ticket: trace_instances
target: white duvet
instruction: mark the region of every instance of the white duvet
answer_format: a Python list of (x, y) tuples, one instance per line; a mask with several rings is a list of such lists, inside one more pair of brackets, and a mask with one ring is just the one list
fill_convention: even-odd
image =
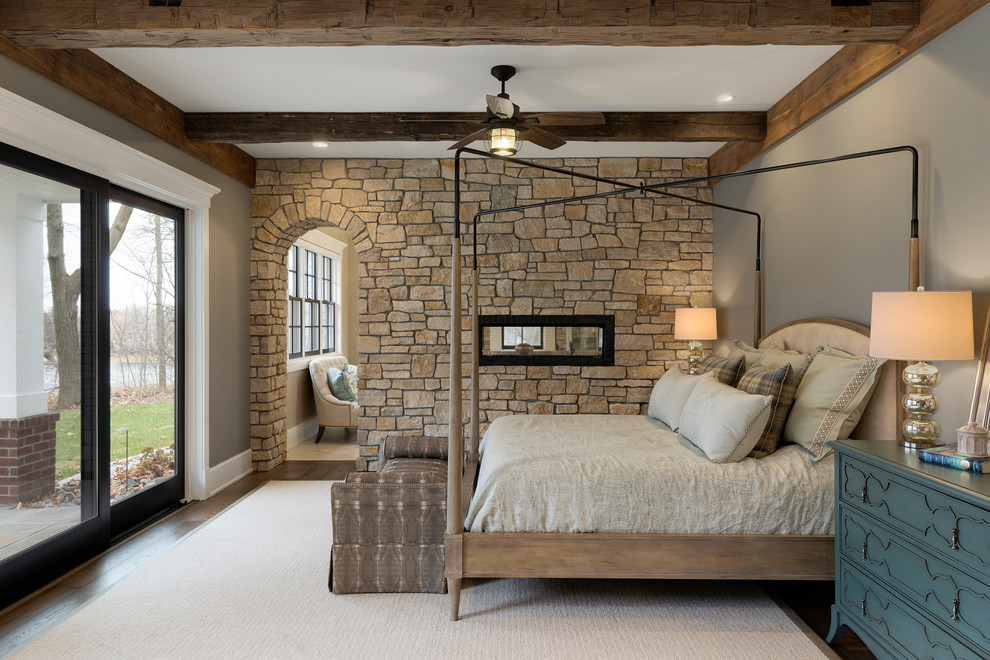
[(520, 415), (500, 417), (492, 423), (482, 440), (478, 484), (466, 517), (465, 528), (472, 532), (580, 532), (749, 534), (833, 534), (833, 459), (831, 455), (816, 463), (804, 448), (787, 444), (768, 457), (725, 464), (712, 464), (699, 449), (658, 421), (642, 415), (576, 415)]

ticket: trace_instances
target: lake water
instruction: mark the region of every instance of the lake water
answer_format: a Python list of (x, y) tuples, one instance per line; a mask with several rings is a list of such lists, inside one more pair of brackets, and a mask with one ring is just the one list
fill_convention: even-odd
[[(152, 363), (146, 363), (111, 361), (110, 370), (111, 388), (139, 388), (157, 386), (157, 366)], [(56, 365), (49, 363), (45, 363), (45, 389), (49, 391), (57, 389), (58, 385), (58, 377)], [(169, 385), (174, 385), (175, 377), (174, 365), (168, 365), (166, 378)]]

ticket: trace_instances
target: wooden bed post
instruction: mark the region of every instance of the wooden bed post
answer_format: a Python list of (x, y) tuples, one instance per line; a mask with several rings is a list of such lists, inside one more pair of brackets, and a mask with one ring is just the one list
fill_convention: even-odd
[(910, 240), (909, 255), (909, 278), (908, 291), (916, 291), (920, 285), (920, 276), (919, 271), (920, 257), (919, 236), (912, 236)]
[(451, 319), (449, 339), (450, 353), (448, 464), (445, 552), (445, 572), (450, 600), (450, 618), (456, 622), (458, 616), (461, 575), (460, 541), (463, 530), (463, 514), (461, 510), (461, 492), (463, 453), (462, 374), (461, 245), (459, 226), (459, 204), (460, 200), (459, 177), (460, 152), (458, 150), (454, 163), (454, 186), (455, 190), (454, 229), (452, 240), (451, 284)]

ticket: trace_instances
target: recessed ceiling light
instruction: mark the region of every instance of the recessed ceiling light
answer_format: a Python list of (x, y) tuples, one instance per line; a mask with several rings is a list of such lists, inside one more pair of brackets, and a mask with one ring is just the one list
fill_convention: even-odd
[(330, 145), (326, 142), (313, 142), (312, 145), (313, 146), (317, 148), (326, 148)]
[(716, 100), (721, 103), (726, 103), (735, 99), (734, 95), (728, 94), (723, 94), (718, 96)]

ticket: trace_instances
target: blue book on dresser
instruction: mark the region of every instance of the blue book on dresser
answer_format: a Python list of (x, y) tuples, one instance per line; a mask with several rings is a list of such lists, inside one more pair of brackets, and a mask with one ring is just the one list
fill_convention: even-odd
[(948, 445), (946, 446), (922, 450), (918, 450), (918, 458), (923, 461), (980, 473), (984, 472), (984, 464), (990, 461), (990, 457), (971, 457), (956, 452), (957, 445)]
[(835, 642), (851, 627), (878, 658), (990, 658), (990, 475), (922, 461), (915, 450), (906, 449), (894, 441), (847, 441), (835, 442), (835, 517), (836, 590), (828, 641)]

